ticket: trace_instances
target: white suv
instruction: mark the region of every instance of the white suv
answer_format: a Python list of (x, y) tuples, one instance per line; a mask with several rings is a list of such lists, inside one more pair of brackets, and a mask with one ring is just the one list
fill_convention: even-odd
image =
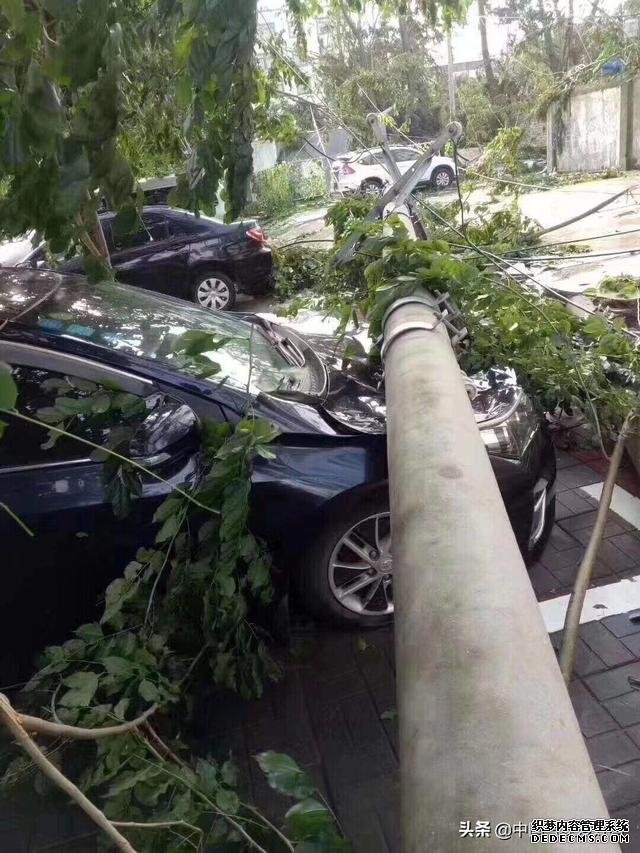
[[(333, 190), (344, 193), (357, 193), (370, 196), (378, 196), (382, 194), (387, 185), (393, 181), (385, 165), (384, 155), (379, 147), (360, 152), (349, 152), (337, 156), (332, 164)], [(428, 168), (419, 184), (423, 186), (427, 184), (437, 189), (447, 189), (453, 186), (456, 176), (455, 162), (449, 157), (434, 155)], [(422, 152), (419, 147), (391, 146), (391, 152), (401, 173), (407, 172)]]

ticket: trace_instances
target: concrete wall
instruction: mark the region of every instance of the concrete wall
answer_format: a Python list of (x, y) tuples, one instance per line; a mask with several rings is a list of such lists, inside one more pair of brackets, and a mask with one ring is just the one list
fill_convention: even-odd
[(640, 78), (636, 78), (631, 82), (628, 100), (628, 137), (627, 168), (640, 168)]
[(562, 104), (553, 106), (548, 117), (548, 152), (549, 166), (563, 172), (598, 171), (609, 169), (627, 169), (627, 141), (628, 83), (617, 83), (592, 90), (577, 90)]

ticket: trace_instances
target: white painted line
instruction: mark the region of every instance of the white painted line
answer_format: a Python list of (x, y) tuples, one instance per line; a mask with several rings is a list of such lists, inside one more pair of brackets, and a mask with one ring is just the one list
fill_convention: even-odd
[[(640, 498), (634, 496), (616, 484), (614, 487), (611, 505), (611, 510), (637, 529), (640, 529)], [(604, 483), (600, 482), (595, 484), (581, 487), (581, 490), (593, 498), (599, 501)]]
[[(630, 578), (626, 578), (610, 584), (592, 588), (587, 591), (580, 619), (580, 624), (600, 620), (608, 616), (624, 613), (640, 608), (640, 574)], [(570, 595), (568, 594), (554, 599), (540, 602), (539, 606), (548, 632), (552, 633), (563, 628)]]
[[(640, 574), (605, 585), (591, 588), (587, 591), (580, 619), (580, 624), (600, 620), (606, 617), (640, 609)], [(636, 528), (640, 530), (640, 499), (632, 495), (624, 489), (616, 485), (613, 492), (611, 510)], [(563, 628), (570, 596), (568, 594), (542, 602), (539, 605), (548, 632), (552, 633)], [(596, 484), (580, 487), (580, 491), (599, 501), (604, 483), (600, 482)]]

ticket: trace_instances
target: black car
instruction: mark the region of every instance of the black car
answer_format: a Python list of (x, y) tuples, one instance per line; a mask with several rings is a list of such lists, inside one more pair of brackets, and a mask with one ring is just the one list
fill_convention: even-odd
[[(117, 285), (88, 285), (84, 278), (61, 276), (50, 271), (12, 270), (0, 271), (0, 362), (10, 364), (19, 389), (17, 408), (31, 414), (51, 404), (49, 388), (64, 376), (119, 388), (143, 399), (149, 412), (161, 394), (165, 416), (158, 422), (150, 413), (138, 457), (175, 485), (190, 481), (200, 449), (200, 424), (203, 419), (233, 423), (244, 417), (248, 388), (254, 413), (279, 427), (273, 459), (256, 458), (252, 489), (252, 528), (270, 544), (278, 566), (287, 570), (311, 612), (341, 623), (372, 628), (389, 620), (393, 613), (392, 572), (384, 400), (366, 364), (345, 373), (336, 362), (335, 343), (321, 337), (303, 336), (261, 318), (206, 311), (169, 298)], [(52, 448), (43, 449), (43, 430), (4, 415), (8, 424), (0, 443), (0, 501), (32, 528), (36, 535), (30, 539), (7, 513), (0, 512), (0, 526), (5, 544), (3, 559), (2, 631), (29, 635), (36, 642), (57, 640), (78, 623), (92, 617), (96, 597), (125, 564), (147, 531), (155, 507), (169, 487), (149, 478), (127, 519), (116, 521), (105, 493), (100, 462), (90, 460), (83, 444), (61, 438)], [(554, 452), (541, 420), (509, 372), (496, 370), (475, 378), (474, 410), (520, 548), (527, 557), (543, 544), (553, 518)], [(212, 354), (226, 380), (196, 378), (177, 367), (171, 349), (179, 336), (189, 329), (209, 331), (227, 342)], [(82, 436), (83, 418), (79, 417), (73, 429)]]
[[(273, 287), (273, 256), (263, 231), (255, 221), (227, 225), (206, 216), (199, 216), (163, 205), (143, 207), (139, 228), (131, 233), (118, 233), (114, 212), (103, 212), (100, 216), (116, 277), (121, 282), (194, 302), (204, 308), (223, 310), (233, 308), (238, 293), (258, 295), (268, 292)], [(41, 245), (26, 255), (19, 265), (40, 268), (47, 267), (46, 248)], [(80, 257), (60, 264), (60, 271), (71, 273), (83, 273), (83, 262)]]

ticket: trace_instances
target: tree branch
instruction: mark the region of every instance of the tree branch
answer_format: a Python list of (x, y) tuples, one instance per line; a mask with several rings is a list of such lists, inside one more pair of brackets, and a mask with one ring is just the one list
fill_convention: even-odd
[(101, 810), (94, 805), (71, 780), (66, 777), (44, 754), (27, 733), (23, 727), (20, 717), (13, 708), (5, 695), (0, 693), (0, 721), (11, 734), (19, 746), (27, 753), (39, 770), (70, 797), (96, 824), (110, 839), (117, 849), (126, 853), (137, 853), (129, 841), (114, 827)]
[[(20, 725), (26, 730), (40, 734), (57, 737), (61, 736), (66, 738), (78, 740), (96, 740), (110, 736), (124, 734), (137, 728), (156, 712), (158, 706), (154, 704), (136, 719), (116, 725), (99, 728), (87, 728), (52, 722), (36, 717), (26, 715), (13, 711)], [(0, 693), (0, 703), (3, 698), (8, 700)]]

